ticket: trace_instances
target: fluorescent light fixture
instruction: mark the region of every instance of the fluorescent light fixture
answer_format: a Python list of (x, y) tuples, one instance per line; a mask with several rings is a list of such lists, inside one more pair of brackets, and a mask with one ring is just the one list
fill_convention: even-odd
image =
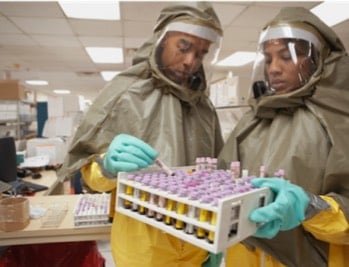
[(325, 23), (330, 27), (331, 27), (344, 21), (348, 19), (349, 17), (349, 2), (343, 1), (326, 1), (316, 6), (310, 10), (310, 11), (316, 15)]
[(70, 94), (71, 93), (70, 90), (62, 89), (57, 89), (52, 91), (56, 94)]
[(101, 74), (103, 78), (105, 81), (109, 81), (113, 79), (113, 78), (121, 72), (118, 71), (102, 71)]
[(232, 67), (242, 66), (254, 61), (256, 56), (256, 53), (254, 52), (247, 52), (241, 51), (239, 52), (233, 53), (233, 54), (224, 59), (220, 61), (215, 65), (220, 66), (234, 66)]
[(120, 20), (120, 9), (118, 1), (59, 1), (59, 4), (67, 17), (69, 18), (88, 19), (111, 20)]
[(98, 63), (115, 63), (113, 64), (123, 63), (123, 52), (122, 48), (112, 47), (85, 47), (86, 50), (93, 62)]
[(25, 83), (31, 85), (37, 85), (41, 86), (48, 85), (48, 82), (44, 80), (26, 80)]

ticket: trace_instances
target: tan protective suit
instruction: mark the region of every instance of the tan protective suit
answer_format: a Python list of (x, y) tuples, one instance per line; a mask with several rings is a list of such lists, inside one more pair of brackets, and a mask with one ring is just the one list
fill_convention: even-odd
[(330, 52), (320, 64), (319, 68), (313, 75), (308, 83), (296, 91), (282, 95), (264, 96), (256, 100), (251, 101), (252, 110), (243, 117), (232, 133), (219, 157), (220, 167), (226, 168), (232, 160), (240, 160), (243, 168), (249, 170), (251, 175), (259, 175), (259, 167), (264, 164), (267, 168), (267, 176), (272, 177), (275, 171), (279, 169), (285, 169), (285, 178), (296, 184), (301, 186), (307, 191), (321, 196), (330, 204), (332, 209), (322, 211), (295, 229), (288, 231), (280, 232), (274, 239), (249, 238), (244, 241), (245, 247), (240, 244), (229, 249), (227, 254), (226, 267), (241, 266), (261, 266), (261, 253), (255, 248), (259, 248), (267, 253), (264, 266), (281, 266), (270, 255), (287, 266), (293, 267), (328, 266), (349, 266), (349, 229), (348, 225), (349, 213), (349, 79), (349, 59), (342, 44), (333, 31), (307, 10), (300, 8), (284, 8), (269, 25), (280, 21), (289, 22), (306, 22), (315, 27), (323, 36), (330, 48)]
[[(173, 20), (185, 20), (200, 24), (213, 29), (221, 35), (222, 32), (218, 18), (209, 3), (194, 4), (189, 2), (187, 6), (181, 5), (173, 6), (163, 10), (154, 29), (154, 36), (138, 50), (132, 67), (117, 76), (103, 90), (91, 106), (76, 133), (61, 173), (66, 176), (70, 175), (81, 168), (84, 180), (93, 189), (99, 191), (108, 191), (115, 187), (115, 183), (102, 176), (100, 168), (95, 159), (105, 152), (113, 138), (120, 133), (126, 133), (137, 137), (153, 146), (159, 153), (159, 157), (167, 164), (171, 166), (194, 165), (196, 157), (202, 156), (213, 157), (217, 156), (223, 144), (218, 119), (213, 106), (207, 96), (207, 84), (202, 82), (196, 91), (177, 85), (165, 77), (157, 68), (154, 57), (155, 46), (165, 26)], [(118, 267), (196, 267), (201, 265), (207, 257), (207, 252), (141, 222), (117, 213), (114, 219), (112, 228), (111, 245), (114, 259)]]

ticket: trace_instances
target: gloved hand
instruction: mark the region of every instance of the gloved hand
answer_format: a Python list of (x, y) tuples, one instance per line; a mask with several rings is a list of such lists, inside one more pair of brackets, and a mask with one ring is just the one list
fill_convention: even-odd
[(287, 181), (281, 178), (256, 178), (251, 180), (252, 184), (257, 187), (268, 187), (274, 192), (275, 198), (273, 202), (265, 206), (252, 211), (249, 217), (251, 221), (262, 224), (257, 230), (254, 236), (257, 237), (266, 238), (270, 239), (276, 236), (279, 231), (285, 231), (290, 230), (298, 226), (305, 218), (305, 212), (308, 206), (310, 200), (307, 194), (302, 188)]
[(223, 253), (213, 254), (215, 253), (209, 253), (209, 255), (207, 259), (203, 264), (202, 267), (218, 267), (222, 264), (221, 263), (223, 257)]
[(145, 168), (153, 163), (158, 154), (156, 150), (146, 143), (139, 139), (133, 136), (125, 134), (120, 134), (115, 137), (111, 143), (103, 160), (103, 166), (105, 170), (114, 175), (115, 175), (120, 171), (133, 171), (137, 170), (141, 168)]

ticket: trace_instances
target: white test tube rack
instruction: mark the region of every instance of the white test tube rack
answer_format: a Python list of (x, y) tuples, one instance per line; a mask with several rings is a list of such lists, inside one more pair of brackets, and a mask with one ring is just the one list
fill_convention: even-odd
[(104, 226), (110, 224), (109, 220), (109, 216), (110, 194), (108, 193), (104, 193), (100, 194), (80, 194), (77, 202), (73, 212), (74, 218), (74, 227), (89, 227)]
[[(224, 252), (228, 247), (239, 242), (252, 235), (256, 232), (257, 225), (248, 219), (250, 212), (256, 208), (266, 205), (271, 201), (272, 195), (270, 190), (266, 188), (257, 188), (247, 192), (236, 194), (220, 199), (217, 206), (209, 204), (204, 204), (197, 201), (190, 200), (168, 192), (165, 192), (159, 189), (155, 189), (127, 179), (129, 173), (119, 172), (117, 184), (116, 211), (157, 228), (180, 239), (188, 242), (201, 248), (214, 253)], [(215, 226), (209, 222), (198, 221), (200, 219), (190, 217), (185, 214), (179, 214), (174, 211), (169, 211), (166, 209), (134, 197), (125, 193), (128, 186), (138, 189), (145, 192), (173, 200), (177, 203), (181, 202), (189, 206), (194, 206), (198, 209), (204, 209), (217, 214)], [(186, 233), (183, 229), (175, 229), (174, 224), (168, 225), (163, 221), (158, 221), (154, 218), (147, 217), (146, 214), (142, 214), (125, 207), (125, 201), (136, 204), (152, 210), (165, 216), (169, 216), (175, 220), (180, 220), (187, 224), (193, 225), (195, 229), (204, 229), (207, 233), (214, 232), (214, 239), (209, 242), (207, 238), (198, 238), (195, 233), (191, 234)]]

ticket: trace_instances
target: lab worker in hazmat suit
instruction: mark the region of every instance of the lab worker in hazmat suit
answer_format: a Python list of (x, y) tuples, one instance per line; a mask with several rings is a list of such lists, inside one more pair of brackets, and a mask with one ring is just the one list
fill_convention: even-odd
[[(89, 109), (77, 130), (61, 171), (63, 175), (68, 176), (81, 169), (84, 181), (89, 187), (100, 192), (113, 190), (116, 186), (115, 179), (119, 171), (132, 171), (147, 167), (158, 157), (170, 166), (181, 166), (194, 165), (197, 156), (216, 157), (223, 145), (218, 118), (214, 108), (208, 97), (208, 85), (210, 65), (216, 60), (222, 37), (222, 29), (216, 13), (208, 2), (182, 2), (163, 8), (154, 28), (154, 34), (144, 45), (139, 48), (133, 60), (133, 66), (117, 76), (103, 89)], [(181, 267), (201, 266), (208, 258), (208, 252), (153, 227), (116, 212), (112, 225), (111, 242), (112, 254), (118, 267)]]
[[(257, 208), (250, 213), (249, 219), (258, 225), (256, 233), (242, 242), (229, 248), (226, 257), (226, 267), (241, 266), (279, 266), (298, 267), (318, 266), (343, 267), (349, 265), (349, 138), (349, 58), (342, 43), (334, 31), (308, 10), (301, 8), (284, 8), (271, 22), (266, 25), (260, 35), (257, 60), (254, 67), (253, 80), (253, 88), (254, 96), (250, 102), (252, 109), (243, 116), (227, 141), (219, 157), (220, 168), (228, 168), (231, 161), (240, 161), (242, 169), (248, 169), (250, 175), (260, 176), (260, 166), (265, 166), (266, 170), (265, 178), (256, 178), (251, 181), (256, 187), (269, 187), (274, 194), (272, 202), (264, 207)], [(283, 177), (274, 177), (281, 173)]]

